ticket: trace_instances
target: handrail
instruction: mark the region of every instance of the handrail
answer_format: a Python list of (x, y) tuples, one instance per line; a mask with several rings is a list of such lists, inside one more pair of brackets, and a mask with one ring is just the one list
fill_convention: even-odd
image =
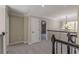
[[(77, 32), (72, 32), (66, 31), (54, 30), (49, 30), (47, 31), (56, 32), (67, 33), (67, 37), (69, 38), (74, 37), (76, 38), (77, 36)], [(73, 34), (72, 35), (72, 33), (73, 33)]]
[(55, 41), (60, 43), (72, 46), (76, 48), (79, 48), (79, 45), (77, 44), (69, 43), (61, 40), (55, 39)]
[(77, 35), (75, 34), (69, 36), (73, 37), (77, 37)]
[[(55, 35), (52, 35), (51, 41), (52, 43), (52, 53), (55, 54), (55, 47), (56, 45), (56, 53), (58, 53), (57, 50), (58, 50), (57, 47), (58, 49), (57, 44), (59, 43), (61, 43), (61, 54), (62, 52), (62, 44), (67, 45), (67, 53), (70, 54), (71, 53), (70, 50), (71, 52), (70, 48), (71, 50), (70, 46), (72, 46), (74, 48), (74, 52), (76, 55), (76, 49), (79, 49), (79, 45), (77, 43), (76, 45), (77, 32), (64, 31), (58, 30), (47, 30), (50, 32), (54, 32), (65, 33), (67, 34), (67, 39), (68, 37), (67, 42), (62, 40), (57, 39), (56, 40)], [(71, 39), (74, 37), (74, 40)], [(53, 34), (54, 34), (55, 33), (53, 33)], [(55, 44), (55, 43), (56, 43), (56, 44)]]
[(68, 33), (76, 33), (78, 32), (73, 32), (67, 31), (55, 30), (49, 30), (47, 31), (56, 32), (66, 33), (70, 32)]

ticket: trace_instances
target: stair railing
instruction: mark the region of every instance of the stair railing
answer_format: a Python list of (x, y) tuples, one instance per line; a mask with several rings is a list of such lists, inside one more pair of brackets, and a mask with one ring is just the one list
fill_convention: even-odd
[[(62, 47), (63, 43), (65, 45), (67, 45), (67, 54), (70, 54), (70, 47), (73, 47), (74, 49), (74, 54), (76, 54), (76, 49), (79, 49), (79, 45), (77, 43), (76, 45), (76, 38), (75, 41), (72, 40), (72, 37), (76, 37), (75, 38), (78, 36), (76, 35), (71, 35), (68, 31), (67, 37), (68, 35), (68, 42), (62, 40), (56, 39), (55, 35), (53, 34), (51, 38), (52, 46), (52, 54), (56, 54), (54, 53), (58, 54), (58, 43), (62, 44), (61, 45), (61, 55), (63, 53), (62, 49), (63, 45)], [(70, 44), (70, 42), (71, 42), (71, 43)], [(55, 49), (55, 48), (56, 48), (57, 49)], [(56, 50), (56, 53), (55, 51)]]

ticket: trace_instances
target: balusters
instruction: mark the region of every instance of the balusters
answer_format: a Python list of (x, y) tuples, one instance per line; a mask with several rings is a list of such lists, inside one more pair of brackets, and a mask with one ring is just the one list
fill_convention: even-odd
[(0, 35), (0, 54), (3, 54), (3, 35)]
[[(67, 45), (67, 54), (70, 54), (70, 47), (71, 46)], [(69, 42), (71, 39), (71, 37), (69, 31), (67, 35), (68, 37), (68, 44)]]
[(58, 42), (56, 42), (56, 54), (58, 54)]
[(68, 44), (67, 49), (67, 54), (70, 54), (70, 46)]
[(51, 39), (52, 45), (52, 54), (55, 54), (55, 36), (53, 34)]
[(61, 44), (61, 55), (62, 53), (62, 42)]
[(76, 54), (76, 48), (74, 48), (74, 54)]
[(55, 44), (53, 44), (52, 47), (52, 54), (55, 54)]
[[(60, 47), (61, 51), (60, 49), (61, 55), (63, 52), (63, 46), (64, 48), (63, 44), (67, 45), (67, 54), (73, 53), (74, 52), (75, 55), (76, 53), (76, 49), (73, 44), (76, 44), (76, 36), (74, 41), (73, 42), (72, 37), (74, 36), (70, 35), (70, 33), (67, 34), (68, 38), (68, 42), (67, 42), (60, 40), (56, 39), (55, 36), (56, 35), (52, 35), (51, 39), (52, 45), (52, 54), (56, 54), (54, 53), (58, 54), (58, 45), (60, 42)], [(73, 48), (72, 49), (72, 47), (73, 47)], [(73, 50), (73, 49), (74, 49), (75, 50)]]
[(72, 46), (71, 49), (71, 55), (73, 51), (73, 50)]
[[(76, 54), (76, 48), (74, 48), (74, 54)], [(75, 39), (74, 44), (76, 44), (76, 36)]]

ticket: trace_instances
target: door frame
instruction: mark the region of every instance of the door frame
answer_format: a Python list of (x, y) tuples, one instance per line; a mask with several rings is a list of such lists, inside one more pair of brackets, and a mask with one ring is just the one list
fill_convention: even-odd
[(41, 21), (46, 21), (46, 40), (48, 40), (48, 34), (47, 27), (48, 23), (47, 25), (47, 19), (41, 19), (40, 22), (40, 40), (42, 40), (41, 37)]

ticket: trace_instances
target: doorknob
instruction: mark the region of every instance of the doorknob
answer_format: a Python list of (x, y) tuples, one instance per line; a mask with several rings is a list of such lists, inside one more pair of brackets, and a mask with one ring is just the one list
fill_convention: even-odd
[(5, 32), (2, 32), (2, 35), (5, 35)]
[(31, 32), (34, 33), (34, 31)]

